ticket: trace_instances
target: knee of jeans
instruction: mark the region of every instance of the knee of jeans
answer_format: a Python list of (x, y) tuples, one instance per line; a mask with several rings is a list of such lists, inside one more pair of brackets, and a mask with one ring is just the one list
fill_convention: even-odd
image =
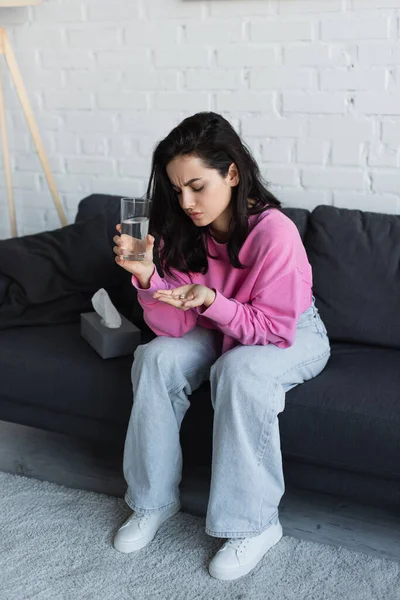
[(266, 367), (261, 371), (256, 368), (250, 356), (244, 356), (239, 348), (230, 351), (219, 358), (211, 368), (210, 379), (216, 385), (220, 380), (225, 385), (235, 385), (246, 388), (254, 388), (254, 384), (266, 390), (270, 388), (274, 388), (280, 385), (275, 373), (270, 373)]
[(174, 343), (175, 339), (164, 336), (160, 336), (148, 343), (137, 347), (134, 353), (134, 359), (131, 372), (133, 380), (135, 374), (142, 372), (144, 368), (157, 366), (158, 369), (165, 368), (169, 369), (171, 362), (176, 360), (176, 348)]
[(161, 356), (168, 353), (168, 350), (162, 342), (163, 338), (159, 337), (154, 339), (150, 342), (146, 344), (140, 345), (137, 347), (134, 353), (134, 360), (133, 365), (141, 363), (145, 361), (157, 360)]
[(243, 376), (243, 369), (246, 369), (246, 365), (242, 365), (244, 364), (232, 349), (218, 358), (213, 365), (210, 372), (210, 379), (218, 380), (222, 378), (227, 381), (231, 382)]

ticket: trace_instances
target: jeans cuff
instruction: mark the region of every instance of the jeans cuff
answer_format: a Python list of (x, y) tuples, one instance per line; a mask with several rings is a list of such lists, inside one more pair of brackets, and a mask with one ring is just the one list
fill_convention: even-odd
[(257, 531), (222, 531), (218, 532), (210, 529), (206, 526), (205, 530), (206, 534), (213, 537), (224, 538), (234, 538), (255, 537), (259, 535), (271, 527), (277, 525), (279, 522), (279, 513), (277, 512), (264, 527)]
[(163, 506), (156, 508), (148, 509), (150, 508), (143, 508), (136, 505), (131, 499), (128, 492), (126, 492), (124, 499), (127, 505), (133, 510), (134, 510), (137, 515), (152, 514), (159, 512), (161, 512), (165, 510), (176, 503), (180, 502), (179, 498)]

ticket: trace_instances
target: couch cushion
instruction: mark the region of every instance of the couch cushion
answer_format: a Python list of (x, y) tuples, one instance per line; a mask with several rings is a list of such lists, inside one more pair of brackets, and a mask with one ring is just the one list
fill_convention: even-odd
[[(76, 222), (90, 218), (100, 213), (106, 213), (110, 228), (115, 227), (116, 224), (120, 222), (120, 204), (121, 196), (98, 194), (93, 194), (82, 199), (78, 207), (78, 211), (76, 217)], [(307, 229), (310, 212), (306, 209), (287, 207), (282, 209), (282, 212), (294, 222), (298, 228), (303, 240)]]
[(13, 280), (5, 275), (1, 273), (0, 274), (0, 306), (6, 300), (9, 288), (9, 287), (12, 283)]
[[(313, 379), (295, 387), (287, 392), (285, 409), (279, 416), (282, 452), (285, 459), (325, 467), (390, 479), (400, 479), (400, 351), (353, 344), (333, 343), (331, 356), (323, 372)], [(198, 465), (209, 465), (211, 461), (213, 413), (209, 397), (209, 382), (192, 394), (192, 405), (183, 421), (181, 431), (183, 448), (189, 462)]]
[[(116, 234), (115, 225), (120, 222), (120, 204), (121, 196), (101, 194), (93, 194), (82, 199), (78, 207), (78, 211), (76, 217), (76, 223), (84, 222), (100, 214), (104, 215), (111, 237)], [(120, 308), (121, 312), (142, 329), (146, 327), (143, 317), (143, 310), (137, 299), (137, 294), (136, 290), (130, 283), (129, 275), (125, 280), (119, 291), (115, 290), (115, 295), (118, 296), (116, 305)], [(286, 208), (282, 211), (295, 223), (299, 230), (301, 237), (304, 238), (310, 213), (307, 209), (290, 208)], [(156, 247), (155, 246), (154, 257), (154, 261), (158, 271), (162, 276), (162, 272)], [(127, 301), (123, 304), (124, 299)]]
[(12, 401), (20, 407), (21, 417), (25, 406), (31, 406), (46, 409), (54, 413), (53, 422), (49, 423), (43, 422), (43, 428), (63, 432), (62, 415), (72, 415), (126, 425), (132, 405), (132, 390), (130, 374), (133, 356), (126, 356), (103, 360), (81, 336), (79, 323), (9, 329), (1, 333), (0, 356), (0, 376), (1, 380), (0, 401), (0, 420), (5, 417), (1, 414), (2, 400)]
[(282, 212), (293, 221), (296, 225), (299, 231), (301, 237), (304, 242), (305, 235), (308, 227), (309, 218), (311, 213), (306, 209), (294, 208), (288, 207), (286, 208), (282, 208)]
[(116, 233), (115, 227), (120, 221), (120, 204), (121, 196), (102, 194), (91, 194), (80, 201), (75, 221), (76, 222), (84, 221), (91, 218), (96, 215), (101, 214), (105, 215), (108, 223), (108, 227)]
[(305, 245), (313, 271), (313, 290), (317, 305), (331, 340), (360, 343), (396, 348), (400, 347), (400, 216), (336, 208), (329, 206), (319, 206), (311, 214), (305, 240)]
[(286, 458), (372, 475), (377, 477), (400, 480), (400, 350), (377, 348), (355, 344), (333, 343), (331, 357), (322, 373), (315, 378), (290, 390), (287, 395), (285, 411), (279, 415), (282, 449)]
[(112, 235), (105, 214), (98, 214), (84, 221), (51, 231), (0, 241), (0, 290), (0, 329), (17, 326), (70, 322), (79, 320), (79, 313), (92, 310), (91, 297), (99, 288), (103, 287), (112, 294), (114, 289), (119, 287), (130, 278), (115, 262), (114, 257)]

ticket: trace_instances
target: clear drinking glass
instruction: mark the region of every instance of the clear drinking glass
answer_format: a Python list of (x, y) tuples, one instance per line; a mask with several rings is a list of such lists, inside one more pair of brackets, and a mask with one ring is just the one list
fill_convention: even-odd
[(146, 242), (146, 237), (148, 233), (150, 208), (150, 200), (141, 198), (121, 198), (121, 240), (125, 253), (121, 255), (123, 259), (128, 260), (142, 261), (145, 260)]

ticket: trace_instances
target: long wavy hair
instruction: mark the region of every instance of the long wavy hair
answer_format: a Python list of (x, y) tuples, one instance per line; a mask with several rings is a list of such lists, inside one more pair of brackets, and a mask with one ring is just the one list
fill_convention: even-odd
[[(207, 273), (208, 267), (208, 256), (206, 238), (209, 232), (209, 226), (197, 227), (181, 208), (166, 171), (168, 163), (178, 156), (192, 156), (200, 158), (206, 168), (216, 169), (224, 179), (232, 162), (236, 165), (239, 175), (239, 184), (232, 188), (231, 202), (232, 214), (227, 250), (231, 264), (237, 268), (244, 268), (239, 259), (239, 252), (248, 234), (248, 215), (258, 214), (272, 207), (280, 210), (281, 204), (267, 188), (267, 183), (263, 180), (258, 166), (251, 153), (229, 122), (220, 115), (213, 112), (201, 112), (185, 119), (158, 143), (153, 153), (151, 173), (146, 196), (151, 199), (151, 206), (149, 230), (156, 239), (156, 244), (162, 238), (163, 243), (159, 253), (159, 258), (163, 269), (171, 275), (170, 267), (186, 273), (193, 272)], [(249, 199), (253, 200), (253, 205), (249, 208)]]

